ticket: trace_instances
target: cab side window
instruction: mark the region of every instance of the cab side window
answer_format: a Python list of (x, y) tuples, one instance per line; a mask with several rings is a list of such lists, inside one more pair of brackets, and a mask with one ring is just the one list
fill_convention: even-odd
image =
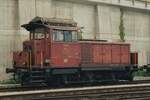
[(76, 31), (69, 31), (57, 30), (53, 30), (52, 37), (53, 41), (58, 41), (69, 42), (73, 42), (78, 40), (77, 33)]
[(58, 30), (54, 30), (53, 33), (53, 41), (63, 41), (64, 39), (63, 35), (63, 31)]
[(64, 31), (64, 42), (71, 42), (72, 40), (72, 36), (71, 31)]
[(72, 41), (78, 41), (78, 35), (76, 31), (72, 31)]

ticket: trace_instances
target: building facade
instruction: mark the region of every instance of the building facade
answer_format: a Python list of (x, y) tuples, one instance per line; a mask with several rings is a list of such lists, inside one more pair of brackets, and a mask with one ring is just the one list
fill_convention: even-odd
[(27, 23), (36, 16), (45, 17), (51, 17), (59, 18), (72, 19), (76, 21), (80, 27), (84, 27), (83, 32), (83, 38), (88, 39), (101, 39), (111, 41), (119, 41), (120, 37), (119, 35), (120, 31), (119, 28), (121, 21), (120, 22), (121, 11), (123, 11), (123, 21), (125, 36), (125, 42), (130, 43), (132, 52), (138, 52), (138, 57), (139, 65), (142, 65), (150, 63), (150, 12), (150, 3), (143, 0), (137, 1), (139, 0), (0, 0), (0, 48), (1, 46), (0, 53), (0, 80), (8, 78), (8, 76), (5, 72), (6, 67), (12, 67), (12, 51), (18, 51), (22, 49), (22, 41), (27, 40), (28, 38), (28, 32), (19, 26), (26, 23)]

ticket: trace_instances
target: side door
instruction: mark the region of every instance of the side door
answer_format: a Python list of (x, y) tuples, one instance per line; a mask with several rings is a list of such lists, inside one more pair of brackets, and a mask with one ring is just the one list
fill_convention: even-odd
[(103, 44), (103, 48), (102, 46), (103, 50), (102, 49), (103, 52), (103, 64), (111, 64), (111, 44)]
[(124, 64), (130, 64), (130, 45), (126, 44), (127, 45), (122, 45), (121, 48), (121, 63)]

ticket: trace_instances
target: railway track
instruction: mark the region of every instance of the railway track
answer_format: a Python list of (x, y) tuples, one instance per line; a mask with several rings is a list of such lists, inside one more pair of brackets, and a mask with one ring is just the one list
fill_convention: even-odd
[(11, 92), (20, 91), (24, 91), (37, 90), (41, 90), (49, 88), (48, 87), (44, 85), (30, 86), (23, 86), (19, 85), (15, 86), (11, 86), (7, 85), (9, 86), (0, 87), (0, 93), (3, 92)]
[[(16, 91), (23, 91), (36, 90), (51, 89), (60, 89), (60, 87), (49, 87), (43, 84), (44, 85), (36, 85), (26, 86), (22, 86), (19, 84), (15, 85), (11, 84), (12, 85), (4, 85), (0, 86), (0, 92), (9, 92), (13, 91), (11, 92)], [(150, 80), (142, 80), (138, 81), (134, 81), (130, 82), (125, 81), (117, 82), (105, 82), (93, 84), (91, 85), (92, 84), (81, 85), (77, 84), (79, 85), (72, 85), (74, 86), (70, 85), (63, 87), (64, 88), (70, 88), (75, 87), (76, 88), (86, 86), (88, 87), (93, 86), (107, 86), (114, 85), (112, 86), (116, 85), (120, 85), (133, 84), (139, 84), (146, 83), (150, 83)]]
[(86, 87), (78, 88), (80, 87), (72, 88), (54, 89), (34, 90), (26, 91), (4, 92), (0, 92), (0, 100), (150, 100), (150, 83), (142, 83), (137, 84), (120, 85), (104, 86), (100, 86)]

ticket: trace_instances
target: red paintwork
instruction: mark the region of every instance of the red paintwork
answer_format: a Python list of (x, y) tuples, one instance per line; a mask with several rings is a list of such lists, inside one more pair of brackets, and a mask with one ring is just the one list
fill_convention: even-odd
[(111, 44), (105, 44), (102, 46), (103, 56), (102, 55), (103, 61), (102, 59), (103, 63), (104, 64), (111, 64)]
[[(94, 65), (98, 64), (101, 65), (114, 65), (112, 64), (116, 65), (117, 63), (117, 65), (121, 64), (119, 65), (124, 64), (130, 64), (130, 46), (129, 44), (125, 44), (121, 43), (120, 44), (116, 43), (107, 43), (101, 42), (97, 43), (87, 43), (87, 45), (91, 45), (90, 46), (93, 50), (90, 51), (92, 52), (87, 54), (84, 53), (84, 55), (85, 57), (83, 58), (88, 58), (89, 56), (88, 54), (89, 54), (93, 53), (92, 54), (90, 57), (91, 59), (90, 58), (91, 62), (90, 60), (87, 64)], [(84, 47), (85, 50), (82, 50), (84, 51), (86, 50), (87, 52), (87, 48)], [(84, 46), (85, 44), (84, 42), (84, 45), (81, 46)], [(88, 56), (87, 57), (85, 56), (87, 55)], [(90, 52), (89, 50), (88, 52)]]
[[(83, 65), (101, 65), (99, 66), (106, 65), (114, 65), (130, 64), (130, 46), (129, 44), (121, 43), (114, 43), (100, 42), (94, 43), (93, 41), (86, 43), (88, 42), (72, 42), (68, 43), (62, 42), (52, 42), (49, 40), (40, 39), (38, 40), (32, 40), (29, 42), (24, 42), (24, 52), (26, 47), (31, 46), (32, 48), (32, 57), (33, 65), (38, 65), (43, 66), (46, 59), (50, 61), (49, 65), (48, 66), (57, 68), (72, 67), (80, 67)], [(14, 54), (14, 60), (17, 61), (17, 59), (21, 59), (25, 62), (24, 58), (18, 57), (17, 55), (19, 54)], [(19, 63), (18, 63), (19, 65), (21, 64)]]
[(102, 45), (95, 44), (94, 46), (93, 44), (93, 62), (95, 63), (102, 64), (103, 63), (102, 58), (103, 60), (102, 53), (103, 55), (102, 49)]
[(126, 45), (121, 45), (121, 64), (130, 64), (130, 45), (128, 44), (124, 44)]
[(56, 43), (52, 43), (51, 56), (51, 66), (54, 67), (62, 67), (60, 68), (69, 67), (78, 67), (80, 63), (80, 50), (81, 52), (80, 47), (81, 46), (77, 43), (63, 43), (60, 42)]
[(44, 40), (35, 40), (33, 41), (34, 47), (33, 53), (34, 57), (34, 64), (37, 65), (43, 65), (44, 59), (43, 59), (45, 55), (44, 54), (44, 47), (43, 43), (44, 45)]
[(18, 65), (14, 67), (25, 67), (26, 66), (27, 68), (28, 63), (29, 59), (28, 61), (28, 56), (29, 56), (27, 52), (13, 52), (13, 58), (15, 65)]
[(92, 54), (93, 50), (92, 45), (91, 43), (83, 43), (79, 44), (81, 45), (81, 64), (88, 64), (93, 62), (93, 55)]
[(116, 45), (112, 45), (112, 49), (111, 47), (112, 51), (112, 55), (111, 60), (112, 58), (112, 64), (121, 64), (121, 45), (117, 44)]
[(38, 40), (25, 41), (23, 44), (24, 51), (26, 51), (27, 46), (28, 47), (32, 48), (31, 52), (32, 54), (32, 64), (35, 65), (43, 65), (45, 60), (48, 59), (46, 60), (50, 59), (50, 52), (51, 44), (50, 40), (40, 39), (36, 39)]
[(18, 53), (14, 53), (14, 61), (16, 61), (17, 66), (25, 65), (23, 64), (29, 62), (29, 51), (31, 51), (31, 65), (35, 66), (37, 65), (41, 67), (45, 66), (57, 68), (65, 68), (71, 67), (69, 68), (76, 67), (83, 67), (83, 65), (93, 67), (91, 66), (97, 65), (95, 66), (116, 65), (121, 65), (126, 64), (126, 65), (130, 64), (130, 45), (125, 43), (113, 43), (98, 41), (93, 41), (95, 40), (90, 41), (86, 41), (66, 42), (58, 42), (52, 41), (51, 36), (52, 29), (48, 29), (47, 35), (50, 37), (45, 36), (45, 38), (37, 39), (32, 39), (28, 41), (23, 42), (23, 55), (25, 51), (26, 53), (24, 54), (28, 55), (28, 57), (24, 55), (20, 57)]

